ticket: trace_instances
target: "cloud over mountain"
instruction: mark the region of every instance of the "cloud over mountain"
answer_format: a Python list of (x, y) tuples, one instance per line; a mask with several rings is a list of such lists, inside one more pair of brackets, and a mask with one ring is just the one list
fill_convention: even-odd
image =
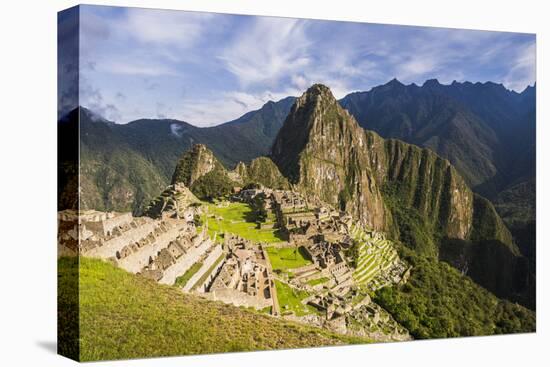
[[(202, 13), (192, 12), (93, 6), (81, 6), (81, 74), (91, 82), (90, 89), (102, 91), (102, 109), (111, 104), (119, 110), (121, 124), (143, 116), (157, 117), (157, 103), (163, 103), (171, 113), (166, 117), (183, 119), (196, 125), (209, 126), (236, 118), (248, 110), (261, 107), (269, 94), (275, 99), (290, 95), (298, 96), (306, 85), (323, 83), (329, 86), (338, 99), (355, 90), (367, 90), (395, 77), (405, 83), (421, 83), (426, 79), (437, 78), (443, 83), (468, 80), (501, 82), (508, 88), (520, 91), (535, 81), (535, 35), (525, 34), (315, 20)], [(116, 100), (117, 94), (125, 94), (126, 100)], [(80, 104), (91, 104), (84, 95)]]

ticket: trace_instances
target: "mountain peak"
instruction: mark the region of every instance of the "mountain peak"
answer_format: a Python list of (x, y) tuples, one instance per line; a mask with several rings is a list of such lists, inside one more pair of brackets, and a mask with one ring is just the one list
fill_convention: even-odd
[(306, 93), (314, 93), (319, 94), (328, 93), (332, 95), (330, 88), (325, 85), (320, 83), (316, 83), (309, 87)]
[[(324, 109), (328, 106), (338, 105), (338, 103), (331, 91), (330, 88), (322, 84), (317, 83), (308, 88), (295, 102), (291, 109), (290, 113), (287, 117), (286, 122), (295, 112), (302, 115), (306, 114), (309, 116), (319, 109)], [(295, 121), (310, 121), (310, 118), (300, 118)]]
[(398, 79), (394, 77), (394, 78), (389, 81), (389, 82), (385, 84), (387, 85), (394, 86), (403, 86), (405, 85), (398, 80)]
[(292, 181), (299, 180), (300, 169), (297, 157), (310, 141), (315, 140), (321, 136), (329, 137), (342, 135), (335, 131), (340, 130), (347, 126), (352, 118), (338, 103), (328, 87), (321, 84), (314, 84), (296, 100), (290, 112), (278, 133), (272, 148), (271, 156), (284, 174)]
[(186, 187), (191, 187), (193, 183), (201, 177), (212, 171), (217, 170), (223, 171), (223, 167), (216, 158), (211, 150), (207, 148), (207, 146), (203, 144), (194, 144), (191, 149), (184, 153), (178, 162), (172, 178), (172, 184), (183, 183)]
[(82, 119), (86, 119), (92, 122), (97, 123), (113, 124), (115, 123), (106, 119), (98, 113), (95, 112), (83, 106), (79, 106), (76, 110), (79, 111), (81, 120)]
[(430, 79), (429, 79), (424, 82), (423, 86), (428, 87), (434, 87), (439, 86), (441, 85), (438, 79), (434, 78)]
[(394, 92), (398, 90), (402, 90), (406, 86), (404, 84), (400, 82), (397, 78), (393, 78), (385, 84), (374, 87), (373, 90), (378, 90), (388, 92)]
[(309, 87), (299, 99), (300, 101), (300, 105), (314, 102), (320, 100), (332, 100), (336, 101), (336, 100), (331, 91), (330, 88), (322, 84), (316, 83)]

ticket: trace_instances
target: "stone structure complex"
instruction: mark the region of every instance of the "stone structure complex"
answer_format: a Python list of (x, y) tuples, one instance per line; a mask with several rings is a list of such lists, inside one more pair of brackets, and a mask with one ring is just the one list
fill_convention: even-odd
[[(180, 183), (169, 187), (152, 205), (148, 216), (134, 217), (129, 213), (66, 210), (59, 213), (59, 256), (78, 255), (104, 259), (128, 271), (164, 284), (179, 286), (183, 291), (213, 300), (254, 309), (273, 315), (327, 328), (340, 333), (373, 337), (386, 340), (400, 340), (409, 338), (408, 333), (401, 327), (382, 309), (371, 301), (369, 293), (382, 286), (406, 281), (407, 267), (398, 257), (391, 243), (380, 233), (367, 230), (352, 219), (350, 215), (323, 203), (310, 203), (299, 193), (289, 190), (275, 190), (262, 187), (236, 191), (230, 200), (247, 203), (256, 210), (260, 209), (277, 218), (274, 225), (285, 240), (278, 244), (257, 243), (231, 233), (208, 235), (207, 224), (196, 223), (202, 212), (201, 204)], [(269, 254), (270, 248), (293, 248), (307, 258), (308, 264), (295, 268), (273, 270)], [(289, 304), (281, 304), (277, 284), (287, 287), (293, 293), (306, 295), (300, 301), (307, 313), (299, 315), (289, 309)]]
[[(288, 269), (286, 273), (274, 272), (273, 278), (283, 282), (297, 292), (304, 291), (311, 295), (302, 300), (302, 304), (312, 306), (316, 311), (304, 316), (289, 315), (282, 310), (283, 317), (324, 327), (342, 333), (372, 337), (381, 340), (405, 340), (411, 337), (405, 329), (396, 323), (386, 311), (371, 301), (369, 294), (382, 286), (406, 282), (409, 270), (406, 264), (400, 260), (391, 242), (385, 239), (382, 233), (366, 229), (352, 219), (349, 214), (335, 209), (325, 203), (310, 203), (299, 193), (288, 190), (261, 189), (244, 190), (235, 198), (252, 203), (256, 197), (262, 198), (264, 210), (271, 210), (276, 214), (278, 228), (288, 241), (276, 247), (288, 247), (301, 250), (312, 263), (301, 267)], [(352, 249), (356, 250), (356, 256), (352, 256)]]
[(248, 241), (237, 236), (227, 235), (225, 238), (225, 245), (229, 252), (227, 259), (217, 275), (207, 289), (210, 298), (239, 306), (253, 307), (259, 310), (269, 308), (272, 314), (277, 315), (279, 311), (272, 275), (271, 269), (267, 255), (263, 249), (262, 245), (256, 245)]

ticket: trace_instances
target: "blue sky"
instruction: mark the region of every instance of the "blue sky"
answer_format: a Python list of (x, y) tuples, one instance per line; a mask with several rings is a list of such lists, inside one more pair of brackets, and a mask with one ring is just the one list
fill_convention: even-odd
[(125, 123), (140, 118), (176, 118), (198, 126), (211, 126), (234, 119), (251, 110), (259, 108), (269, 100), (278, 100), (290, 95), (298, 96), (310, 85), (317, 82), (327, 84), (338, 99), (356, 90), (367, 90), (395, 78), (406, 84), (413, 83), (421, 85), (426, 79), (437, 78), (442, 83), (457, 81), (494, 81), (519, 92), (535, 81), (535, 35), (526, 34), (417, 27), (285, 18), (245, 16), (133, 8), (80, 6), (80, 104), (118, 123)]

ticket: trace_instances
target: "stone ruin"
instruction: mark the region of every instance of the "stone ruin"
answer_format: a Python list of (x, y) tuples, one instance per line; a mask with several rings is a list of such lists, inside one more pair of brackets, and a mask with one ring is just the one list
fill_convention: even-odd
[[(201, 208), (195, 206), (181, 207), (173, 195), (180, 189), (174, 186), (172, 195), (162, 202), (160, 214), (157, 218), (134, 217), (129, 213), (116, 213), (64, 211), (59, 213), (59, 255), (81, 255), (105, 259), (126, 270), (164, 284), (173, 284), (195, 264), (200, 264), (199, 268), (181, 288), (185, 292), (193, 292), (207, 298), (239, 306), (252, 307), (260, 311), (270, 307), (272, 315), (281, 315), (274, 279), (284, 277), (284, 281), (297, 290), (305, 290), (312, 295), (303, 301), (325, 314), (323, 318), (313, 313), (303, 317), (285, 316), (343, 333), (354, 335), (375, 335), (383, 328), (393, 328), (390, 333), (392, 339), (407, 338), (408, 334), (365, 294), (359, 294), (352, 267), (348, 265), (347, 252), (354, 244), (351, 232), (355, 224), (351, 216), (324, 205), (311, 206), (297, 193), (291, 191), (261, 189), (241, 190), (235, 195), (240, 201), (249, 202), (262, 193), (263, 206), (276, 214), (278, 228), (289, 236), (288, 246), (303, 247), (312, 264), (288, 270), (287, 274), (274, 274), (264, 246), (230, 233), (223, 233), (223, 244), (217, 244), (208, 237), (206, 225), (198, 232), (194, 220)], [(387, 268), (378, 270), (368, 285), (370, 290), (381, 286), (406, 282), (410, 271), (402, 261), (396, 261)], [(365, 230), (374, 240), (385, 240), (383, 234)], [(327, 278), (317, 284), (308, 281)], [(357, 322), (363, 323), (361, 329), (354, 328)]]
[[(248, 247), (241, 243), (232, 244), (230, 251), (218, 273), (213, 279), (212, 283), (208, 286), (206, 295), (211, 299), (218, 300), (238, 306), (252, 307), (259, 310), (268, 307), (272, 307), (272, 314), (278, 313), (278, 305), (270, 268), (266, 253), (261, 246)], [(235, 237), (229, 237), (234, 241)]]
[[(184, 273), (205, 253), (213, 248), (214, 244), (206, 233), (206, 227), (198, 234), (193, 221), (177, 218), (154, 219), (147, 217), (134, 217), (129, 213), (105, 213), (93, 211), (82, 213), (64, 211), (59, 213), (59, 256), (76, 255), (105, 259), (130, 272), (139, 274), (165, 284), (174, 284), (176, 278)], [(84, 235), (79, 237), (75, 234), (77, 230)]]

